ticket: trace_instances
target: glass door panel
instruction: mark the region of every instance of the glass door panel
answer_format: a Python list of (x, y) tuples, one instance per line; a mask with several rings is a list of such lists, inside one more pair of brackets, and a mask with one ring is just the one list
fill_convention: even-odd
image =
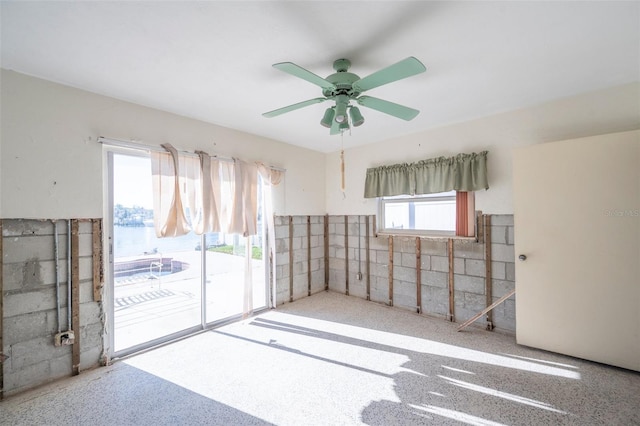
[(153, 227), (152, 192), (149, 157), (113, 154), (113, 237), (114, 351), (118, 352), (177, 333), (201, 324), (201, 262), (199, 250), (200, 237), (192, 233), (178, 238), (157, 238)]

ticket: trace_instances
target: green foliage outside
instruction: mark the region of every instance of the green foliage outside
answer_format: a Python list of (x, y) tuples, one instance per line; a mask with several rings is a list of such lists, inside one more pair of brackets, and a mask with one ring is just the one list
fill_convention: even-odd
[[(213, 247), (209, 248), (209, 251), (230, 254), (236, 254), (233, 249), (235, 248), (231, 245), (223, 245), (221, 246)], [(254, 246), (252, 248), (252, 259), (258, 260), (262, 259), (262, 248)], [(242, 253), (243, 256), (245, 252), (244, 247), (238, 247), (237, 253)]]

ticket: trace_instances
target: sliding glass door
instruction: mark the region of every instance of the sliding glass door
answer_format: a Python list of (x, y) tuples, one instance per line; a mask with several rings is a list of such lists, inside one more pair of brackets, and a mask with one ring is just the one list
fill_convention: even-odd
[[(266, 307), (267, 300), (266, 281), (262, 245), (264, 239), (261, 232), (256, 236), (246, 238), (241, 236), (212, 233), (200, 236), (193, 233), (175, 238), (157, 238), (153, 225), (153, 208), (150, 158), (146, 155), (132, 155), (111, 152), (109, 156), (111, 191), (112, 233), (111, 289), (113, 309), (113, 354), (126, 354), (177, 336), (190, 333), (217, 322), (239, 317), (245, 312)], [(262, 230), (262, 214), (260, 214), (258, 227)]]

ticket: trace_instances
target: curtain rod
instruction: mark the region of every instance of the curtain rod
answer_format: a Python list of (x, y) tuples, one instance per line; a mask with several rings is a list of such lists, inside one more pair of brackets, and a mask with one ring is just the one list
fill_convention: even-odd
[[(163, 148), (159, 146), (154, 146), (131, 141), (127, 141), (100, 136), (97, 140), (100, 143), (104, 145), (147, 151), (161, 152), (166, 153), (167, 151)], [(217, 155), (211, 155), (209, 156), (224, 161), (232, 162), (235, 160), (230, 157), (225, 157)], [(181, 154), (189, 156), (198, 157), (196, 153), (183, 150), (176, 150)], [(274, 170), (286, 172), (286, 169), (274, 166), (267, 166)]]

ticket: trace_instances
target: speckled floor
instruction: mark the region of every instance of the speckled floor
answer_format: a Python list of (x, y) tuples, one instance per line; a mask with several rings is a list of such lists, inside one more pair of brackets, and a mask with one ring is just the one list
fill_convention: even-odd
[(415, 424), (528, 425), (640, 425), (640, 374), (516, 345), (514, 337), (473, 328), (456, 333), (456, 325), (334, 293), (323, 292), (239, 323), (228, 325), (66, 380), (61, 381), (0, 401), (0, 425), (173, 425), (220, 424), (345, 425), (356, 424), (387, 425)]

